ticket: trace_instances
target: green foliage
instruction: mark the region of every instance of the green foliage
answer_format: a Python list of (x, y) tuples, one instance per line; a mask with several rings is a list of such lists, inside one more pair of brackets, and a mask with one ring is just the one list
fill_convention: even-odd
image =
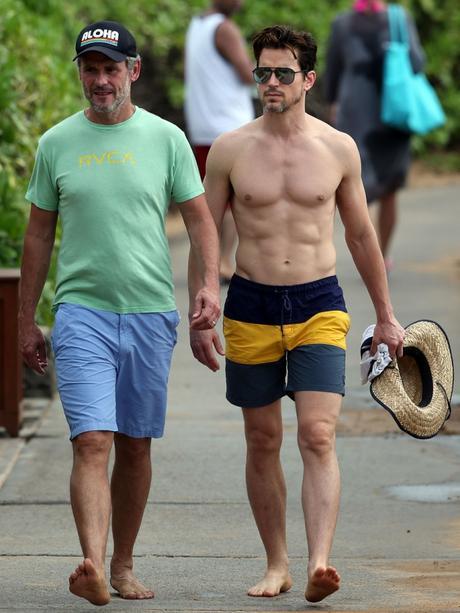
[[(72, 61), (75, 36), (85, 24), (102, 19), (114, 19), (122, 22), (134, 33), (145, 61), (144, 81), (133, 91), (137, 102), (174, 121), (182, 122), (181, 108), (183, 100), (183, 50), (185, 31), (191, 16), (208, 6), (207, 0), (98, 0), (75, 0), (69, 3), (58, 0), (0, 0), (0, 186), (0, 266), (14, 267), (19, 265), (21, 246), (28, 209), (24, 196), (32, 167), (34, 153), (39, 136), (51, 126), (82, 107), (83, 100), (75, 66)], [(460, 75), (460, 55), (457, 39), (460, 28), (460, 13), (457, 0), (408, 0), (403, 2), (415, 18), (427, 56), (427, 73), (438, 90), (448, 117), (446, 126), (426, 137), (414, 139), (414, 147), (418, 153), (446, 148), (454, 150), (460, 146), (460, 91), (457, 87)], [(312, 0), (246, 0), (237, 20), (248, 42), (255, 32), (270, 24), (283, 23), (312, 32), (319, 43), (318, 74), (322, 73), (327, 40), (332, 20), (338, 12), (349, 8), (352, 0), (331, 0), (327, 2)], [(48, 320), (48, 308), (53, 289), (54, 263), (40, 308), (39, 319), (43, 323)], [(144, 91), (140, 98), (136, 98), (136, 91)]]
[[(447, 121), (444, 127), (424, 137), (414, 138), (414, 148), (417, 153), (421, 154), (434, 148), (458, 148), (460, 144), (460, 92), (458, 85), (460, 78), (460, 52), (457, 42), (460, 29), (460, 12), (458, 0), (445, 0), (440, 3), (433, 0), (404, 0), (400, 2), (410, 11), (416, 23), (427, 58), (426, 72), (431, 82), (435, 85), (446, 113)], [(349, 9), (352, 4), (351, 0), (338, 0), (321, 3), (310, 0), (285, 0), (281, 3), (276, 0), (246, 1), (244, 11), (239, 17), (240, 25), (248, 37), (265, 25), (274, 24), (289, 24), (298, 29), (307, 30), (314, 35), (318, 43), (318, 64), (317, 68), (319, 77), (324, 69), (325, 55), (331, 23), (338, 12)]]

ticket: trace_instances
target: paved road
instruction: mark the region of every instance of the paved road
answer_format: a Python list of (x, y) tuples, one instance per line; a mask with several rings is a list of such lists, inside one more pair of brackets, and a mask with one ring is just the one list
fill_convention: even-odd
[[(250, 599), (244, 590), (259, 578), (265, 561), (245, 495), (243, 433), (240, 412), (223, 399), (223, 373), (212, 374), (193, 361), (188, 347), (186, 325), (182, 323), (171, 378), (169, 412), (166, 438), (153, 443), (154, 473), (153, 486), (136, 552), (136, 566), (139, 574), (156, 588), (156, 599), (131, 604), (114, 597), (108, 608), (118, 611), (335, 611), (415, 611), (460, 611), (460, 563), (458, 557), (460, 542), (459, 482), (460, 436), (440, 435), (430, 441), (418, 441), (400, 433), (389, 416), (370, 402), (368, 392), (359, 385), (358, 350), (362, 329), (373, 320), (372, 308), (342, 242), (338, 237), (339, 275), (354, 323), (350, 334), (347, 372), (348, 390), (337, 444), (344, 479), (341, 511), (332, 557), (343, 578), (343, 589), (318, 606), (308, 606), (303, 597), (305, 577), (305, 539), (299, 496), (301, 477), (299, 457), (295, 442), (295, 418), (292, 403), (284, 403), (286, 431), (283, 458), (288, 488), (288, 538), (295, 584), (291, 591), (273, 600)], [(79, 547), (68, 502), (68, 479), (71, 457), (64, 420), (57, 400), (48, 409), (35, 436), (16, 450), (18, 456), (0, 491), (0, 611), (85, 611), (93, 608), (66, 592), (66, 577), (79, 560)], [(450, 187), (404, 192), (399, 231), (394, 251), (397, 266), (391, 278), (394, 307), (403, 325), (420, 318), (436, 319), (449, 334), (457, 367), (460, 359), (460, 268), (458, 188)], [(179, 307), (186, 314), (185, 242), (176, 239), (172, 246)], [(10, 442), (0, 438), (0, 460)]]

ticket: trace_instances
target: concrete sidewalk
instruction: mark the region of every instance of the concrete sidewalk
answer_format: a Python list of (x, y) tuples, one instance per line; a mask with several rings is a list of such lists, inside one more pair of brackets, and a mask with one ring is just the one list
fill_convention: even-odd
[[(332, 560), (342, 575), (342, 589), (321, 604), (311, 607), (304, 599), (306, 551), (302, 512), (299, 500), (301, 478), (300, 459), (296, 444), (296, 422), (292, 402), (284, 402), (285, 436), (283, 459), (288, 490), (288, 537), (294, 584), (293, 590), (274, 599), (252, 599), (245, 595), (247, 587), (259, 580), (264, 568), (264, 556), (244, 490), (244, 440), (241, 412), (225, 402), (223, 372), (213, 374), (193, 360), (188, 345), (186, 324), (183, 320), (171, 374), (169, 412), (165, 439), (153, 442), (154, 475), (152, 488), (136, 550), (136, 568), (139, 576), (156, 590), (155, 600), (128, 602), (115, 597), (107, 608), (119, 611), (320, 611), (441, 612), (460, 611), (460, 563), (458, 557), (460, 541), (460, 500), (458, 407), (448, 433), (421, 442), (399, 432), (390, 416), (372, 404), (367, 390), (359, 385), (358, 350), (362, 329), (374, 319), (369, 299), (345, 249), (342, 239), (338, 239), (339, 275), (353, 320), (347, 369), (348, 391), (339, 427), (338, 449), (343, 481), (342, 503)], [(94, 608), (67, 593), (67, 576), (80, 560), (80, 549), (68, 500), (68, 479), (71, 463), (71, 449), (60, 405), (57, 399), (43, 411), (36, 435), (19, 441), (0, 490), (0, 611), (88, 611)], [(403, 325), (420, 318), (434, 319), (442, 325), (450, 338), (456, 366), (460, 359), (460, 268), (458, 187), (406, 191), (402, 197), (401, 219), (394, 251), (396, 267), (390, 281), (396, 314)], [(176, 240), (172, 247), (178, 305), (186, 317), (186, 241)], [(11, 441), (0, 438), (0, 459), (9, 455), (4, 451)]]

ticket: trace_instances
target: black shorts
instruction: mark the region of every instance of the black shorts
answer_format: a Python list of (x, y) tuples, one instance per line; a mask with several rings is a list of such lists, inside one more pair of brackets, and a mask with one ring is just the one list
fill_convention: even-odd
[(231, 403), (244, 408), (268, 405), (286, 394), (292, 395), (298, 391), (322, 391), (344, 395), (346, 335), (350, 326), (350, 319), (346, 309), (342, 291), (335, 276), (329, 277), (301, 285), (281, 286), (264, 285), (234, 275), (230, 284), (224, 310), (224, 333), (226, 344), (226, 366), (227, 398)]

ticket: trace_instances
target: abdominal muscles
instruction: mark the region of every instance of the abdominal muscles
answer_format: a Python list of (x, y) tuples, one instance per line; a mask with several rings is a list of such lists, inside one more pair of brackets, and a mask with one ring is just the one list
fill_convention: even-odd
[(327, 206), (317, 207), (313, 210), (284, 202), (251, 210), (234, 207), (235, 220), (238, 228), (239, 242), (236, 254), (237, 274), (257, 282), (274, 285), (290, 285), (304, 283), (323, 278), (335, 274), (336, 253), (333, 241), (334, 207)]

